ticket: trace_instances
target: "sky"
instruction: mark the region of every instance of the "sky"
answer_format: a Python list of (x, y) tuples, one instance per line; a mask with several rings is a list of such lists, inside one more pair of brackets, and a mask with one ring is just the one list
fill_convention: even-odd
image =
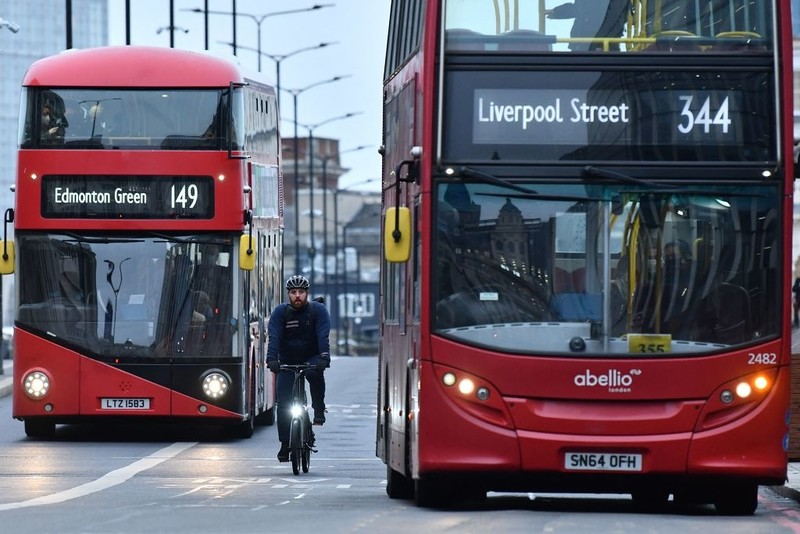
[[(390, 0), (207, 0), (209, 11), (231, 12), (235, 3), (238, 15), (236, 33), (238, 59), (247, 69), (258, 70), (257, 18), (267, 14), (274, 14), (263, 18), (261, 25), (261, 71), (276, 84), (276, 62), (264, 54), (278, 58), (292, 54), (280, 61), (281, 105), (282, 127), (283, 137), (294, 137), (293, 96), (282, 89), (301, 90), (297, 97), (297, 123), (312, 126), (352, 113), (351, 117), (330, 122), (313, 129), (314, 136), (340, 139), (341, 166), (351, 169), (340, 178), (339, 188), (380, 191), (381, 159), (377, 151), (381, 143), (382, 115), (382, 79)], [(170, 47), (170, 2), (165, 0), (131, 0), (131, 44)], [(189, 11), (196, 8), (203, 9), (205, 0), (174, 0), (174, 48), (201, 51), (205, 48), (204, 15)], [(208, 44), (210, 53), (230, 57), (234, 23), (230, 14), (210, 14)], [(109, 0), (109, 45), (125, 45), (125, 0)], [(315, 5), (327, 6), (313, 11), (288, 14), (274, 13), (309, 8)], [(343, 79), (304, 90), (310, 86), (338, 76)], [(317, 46), (321, 43), (334, 43), (326, 46), (291, 54), (301, 49)], [(308, 135), (308, 130), (300, 126), (297, 134), (302, 137)]]

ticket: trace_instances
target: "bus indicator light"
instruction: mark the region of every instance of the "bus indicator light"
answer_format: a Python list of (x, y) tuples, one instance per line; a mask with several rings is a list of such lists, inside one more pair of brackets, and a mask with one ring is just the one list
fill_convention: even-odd
[(754, 385), (757, 390), (762, 391), (768, 388), (769, 386), (769, 382), (767, 378), (763, 376), (757, 376), (754, 381)]
[(456, 377), (453, 373), (449, 372), (448, 372), (443, 375), (443, 376), (442, 380), (445, 386), (451, 387), (452, 386), (456, 383)]

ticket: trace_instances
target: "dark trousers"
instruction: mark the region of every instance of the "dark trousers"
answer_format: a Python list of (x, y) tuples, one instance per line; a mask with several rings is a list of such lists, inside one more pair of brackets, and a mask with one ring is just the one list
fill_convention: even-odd
[[(276, 406), (277, 414), (278, 433), (279, 439), (282, 443), (288, 443), (289, 439), (289, 431), (291, 418), (290, 411), (292, 400), (292, 392), (294, 380), (294, 373), (290, 371), (280, 371), (277, 376), (277, 402)], [(312, 405), (315, 412), (323, 413), (325, 406), (325, 388), (324, 373), (314, 369), (306, 371), (306, 379), (309, 385), (311, 395)]]

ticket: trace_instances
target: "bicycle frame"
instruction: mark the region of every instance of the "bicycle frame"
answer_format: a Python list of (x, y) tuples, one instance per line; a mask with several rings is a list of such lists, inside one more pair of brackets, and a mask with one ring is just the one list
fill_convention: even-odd
[(297, 476), (301, 469), (306, 474), (309, 469), (311, 452), (317, 452), (314, 448), (315, 439), (307, 406), (307, 397), (305, 383), (305, 372), (315, 367), (308, 364), (281, 364), (280, 371), (290, 371), (294, 373), (294, 378), (290, 411), (291, 418), (289, 447), (293, 473)]

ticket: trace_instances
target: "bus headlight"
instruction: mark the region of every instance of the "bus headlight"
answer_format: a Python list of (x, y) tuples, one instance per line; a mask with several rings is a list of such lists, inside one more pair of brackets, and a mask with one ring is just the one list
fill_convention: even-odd
[(26, 395), (30, 398), (35, 400), (43, 398), (49, 392), (50, 384), (49, 377), (44, 373), (40, 371), (35, 371), (27, 374), (24, 379), (24, 390)]
[(463, 378), (458, 384), (458, 389), (462, 394), (467, 395), (471, 394), (475, 389), (475, 384), (472, 380), (468, 378)]
[(230, 388), (230, 379), (223, 372), (216, 370), (212, 370), (205, 374), (202, 384), (203, 392), (209, 399), (218, 399), (224, 396)]
[(707, 430), (727, 424), (742, 418), (756, 407), (767, 397), (779, 378), (778, 368), (770, 368), (736, 378), (720, 385), (714, 393), (710, 396), (699, 421), (697, 428), (701, 430)]
[(437, 377), (443, 387), (441, 391), (454, 402), (456, 407), (465, 413), (489, 423), (511, 429), (511, 417), (502, 395), (491, 383), (477, 375), (470, 374), (464, 371), (442, 366), (435, 365), (434, 370)]

